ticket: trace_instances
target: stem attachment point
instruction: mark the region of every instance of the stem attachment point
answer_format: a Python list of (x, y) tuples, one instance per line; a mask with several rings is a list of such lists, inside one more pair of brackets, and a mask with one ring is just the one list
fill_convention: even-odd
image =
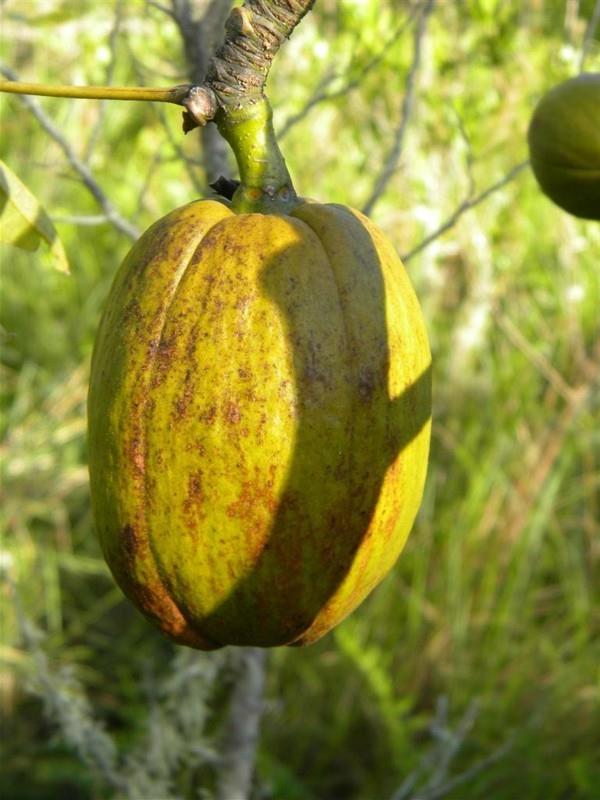
[(272, 111), (267, 98), (263, 95), (251, 105), (240, 108), (220, 108), (215, 119), (220, 132), (232, 147), (238, 164), (241, 182), (233, 197), (232, 206), (239, 213), (266, 213), (289, 214), (299, 202), (283, 157), (276, 141), (272, 120)]
[(183, 132), (187, 133), (196, 127), (205, 125), (214, 118), (218, 108), (218, 102), (215, 94), (209, 86), (204, 85), (202, 86), (192, 86), (187, 93), (181, 102), (185, 109), (183, 116)]

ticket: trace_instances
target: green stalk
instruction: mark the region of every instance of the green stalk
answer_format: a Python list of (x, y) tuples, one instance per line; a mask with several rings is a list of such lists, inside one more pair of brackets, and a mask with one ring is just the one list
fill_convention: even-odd
[(99, 99), (168, 102), (181, 105), (183, 100), (189, 93), (191, 84), (181, 85), (164, 89), (141, 87), (90, 86), (46, 85), (21, 82), (20, 81), (0, 81), (0, 92), (8, 93), (82, 99)]
[(250, 105), (239, 108), (220, 109), (215, 119), (221, 134), (228, 142), (234, 153), (239, 168), (241, 184), (234, 194), (232, 202), (233, 208), (239, 213), (267, 213), (288, 214), (299, 202), (284, 160), (276, 140), (272, 119), (272, 112), (268, 99), (263, 95)]

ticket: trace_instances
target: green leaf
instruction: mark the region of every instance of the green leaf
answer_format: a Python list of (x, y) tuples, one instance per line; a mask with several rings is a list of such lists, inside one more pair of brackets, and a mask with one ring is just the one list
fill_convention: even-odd
[(28, 251), (36, 251), (42, 239), (48, 244), (55, 268), (63, 273), (69, 273), (68, 260), (62, 243), (49, 217), (35, 197), (11, 170), (0, 159), (0, 242), (12, 245)]

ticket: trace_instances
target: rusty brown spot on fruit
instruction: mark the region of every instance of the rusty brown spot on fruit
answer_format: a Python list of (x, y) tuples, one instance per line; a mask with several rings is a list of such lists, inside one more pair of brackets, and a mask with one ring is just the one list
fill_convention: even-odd
[(204, 456), (206, 452), (205, 444), (201, 441), (196, 441), (193, 446), (196, 451), (200, 456)]
[(374, 394), (376, 381), (375, 380), (375, 375), (371, 369), (363, 369), (359, 375), (358, 392), (361, 402), (366, 403), (370, 402)]
[(225, 417), (226, 421), (230, 424), (238, 424), (241, 418), (241, 413), (239, 408), (237, 404), (229, 400), (225, 407)]
[[(242, 312), (246, 310), (250, 304), (252, 300), (252, 295), (242, 295), (237, 299), (235, 303), (235, 307), (238, 311), (242, 311)], [(238, 279), (241, 280), (243, 276), (237, 275)]]
[(120, 535), (120, 539), (122, 543), (127, 569), (133, 572), (136, 563), (147, 555), (148, 547), (147, 542), (143, 538), (132, 524), (127, 524), (122, 527)]
[[(183, 504), (183, 509), (184, 513), (188, 519), (188, 523), (195, 523), (200, 518), (202, 518), (206, 515), (201, 511), (205, 500), (205, 494), (203, 488), (202, 481), (203, 475), (200, 469), (188, 476), (188, 483), (186, 497)], [(193, 517), (193, 519), (188, 518)]]
[(206, 409), (200, 416), (200, 420), (204, 422), (209, 425), (213, 424), (216, 418), (217, 412), (216, 405), (212, 404), (206, 408)]
[(131, 299), (126, 306), (123, 312), (123, 324), (135, 323), (139, 323), (142, 317), (141, 312), (140, 305), (137, 299)]
[(147, 355), (147, 359), (148, 368), (152, 369), (152, 373), (151, 388), (157, 388), (162, 384), (167, 374), (176, 353), (176, 346), (173, 339), (165, 340), (153, 340), (149, 345)]
[(194, 396), (194, 392), (192, 378), (192, 373), (191, 369), (187, 369), (184, 381), (184, 387), (182, 395), (177, 398), (174, 403), (173, 414), (175, 420), (179, 422), (184, 418), (188, 410), (188, 408)]
[(136, 584), (135, 593), (138, 602), (143, 612), (154, 620), (165, 635), (183, 644), (202, 649), (214, 649), (220, 646), (206, 639), (192, 628), (179, 609), (174, 603), (162, 583), (157, 582), (146, 585)]
[(142, 444), (138, 437), (132, 438), (129, 448), (129, 453), (132, 464), (138, 473), (143, 473), (145, 469), (145, 457)]
[(157, 359), (159, 359), (159, 362), (166, 363), (166, 366), (170, 362), (174, 353), (175, 347), (174, 343), (171, 339), (167, 340), (164, 339), (159, 342), (156, 354)]
[(121, 537), (128, 560), (133, 561), (137, 553), (139, 545), (138, 539), (134, 529), (129, 523), (121, 529)]
[(243, 519), (247, 521), (257, 521), (262, 517), (261, 509), (265, 509), (272, 513), (277, 509), (278, 504), (277, 499), (273, 491), (273, 479), (262, 480), (258, 477), (253, 481), (248, 480), (242, 483), (241, 490), (237, 500), (229, 504), (226, 511), (228, 517), (233, 518)]

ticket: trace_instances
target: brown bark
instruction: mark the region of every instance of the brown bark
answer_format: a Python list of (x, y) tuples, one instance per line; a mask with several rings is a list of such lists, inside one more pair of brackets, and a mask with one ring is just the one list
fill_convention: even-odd
[(244, 5), (233, 9), (225, 24), (226, 33), (225, 40), (210, 63), (206, 82), (211, 86), (221, 106), (239, 106), (251, 103), (262, 95), (272, 61), (285, 39), (289, 37), (298, 23), (314, 4), (314, 0), (248, 0)]
[[(210, 62), (204, 80), (196, 84), (183, 104), (186, 109), (184, 116), (184, 131), (187, 132), (212, 120), (220, 109), (241, 108), (252, 105), (263, 96), (265, 83), (273, 60), (284, 40), (289, 37), (296, 26), (314, 4), (315, 0), (246, 0), (243, 6), (233, 8), (225, 21), (225, 40)], [(173, 0), (174, 8), (183, 4), (189, 4), (189, 0)], [(208, 9), (219, 0), (213, 0)]]

